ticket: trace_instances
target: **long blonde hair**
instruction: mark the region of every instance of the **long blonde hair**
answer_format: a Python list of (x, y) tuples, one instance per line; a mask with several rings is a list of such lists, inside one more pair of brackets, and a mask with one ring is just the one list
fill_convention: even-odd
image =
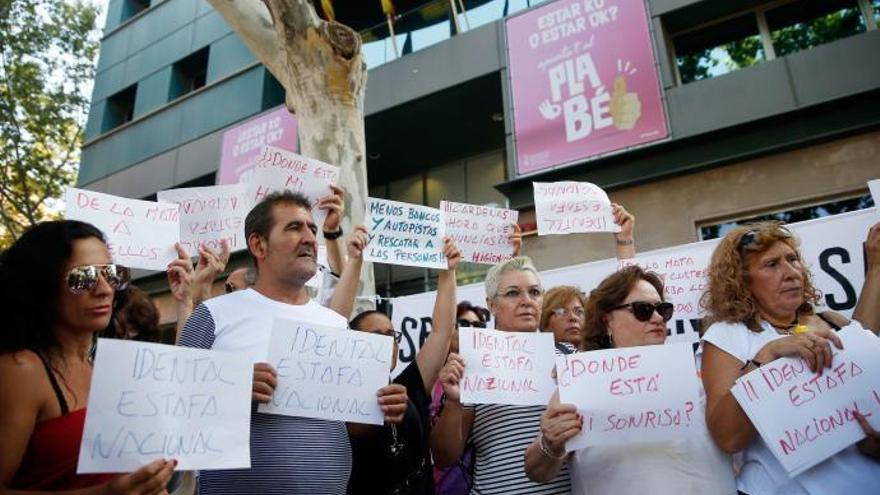
[(707, 313), (703, 328), (707, 328), (713, 323), (720, 321), (731, 323), (742, 322), (753, 332), (761, 332), (760, 317), (757, 305), (750, 288), (749, 262), (751, 258), (764, 252), (777, 242), (783, 242), (793, 249), (801, 263), (803, 270), (804, 303), (798, 310), (798, 314), (813, 314), (813, 306), (819, 302), (820, 294), (813, 284), (811, 274), (804, 264), (798, 241), (780, 221), (765, 221), (740, 226), (727, 233), (714, 250), (708, 271), (708, 288), (701, 298), (701, 303)]

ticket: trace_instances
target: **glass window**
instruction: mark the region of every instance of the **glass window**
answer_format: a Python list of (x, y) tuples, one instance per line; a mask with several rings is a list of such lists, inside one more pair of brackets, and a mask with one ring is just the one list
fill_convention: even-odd
[(677, 66), (683, 84), (721, 75), (765, 61), (765, 56), (759, 33), (756, 16), (751, 12), (744, 15), (679, 35), (673, 35)]
[(173, 64), (171, 82), (169, 92), (169, 101), (171, 101), (200, 88), (205, 86), (206, 82), (209, 53), (209, 46), (195, 52)]
[(721, 237), (734, 228), (740, 225), (752, 222), (767, 220), (778, 220), (788, 223), (798, 222), (873, 207), (875, 202), (869, 193), (858, 197), (830, 202), (812, 206), (793, 209), (726, 222), (703, 226), (699, 228), (700, 240), (714, 239)]
[(873, 0), (872, 6), (873, 14), (877, 27), (880, 28), (880, 0)]
[(137, 84), (128, 87), (108, 98), (102, 122), (101, 133), (107, 132), (132, 120), (134, 112)]
[(769, 10), (765, 13), (776, 56), (779, 57), (866, 31), (866, 26), (856, 0), (800, 0)]
[(150, 7), (151, 1), (149, 0), (123, 0), (122, 12), (120, 20), (120, 23), (124, 22)]

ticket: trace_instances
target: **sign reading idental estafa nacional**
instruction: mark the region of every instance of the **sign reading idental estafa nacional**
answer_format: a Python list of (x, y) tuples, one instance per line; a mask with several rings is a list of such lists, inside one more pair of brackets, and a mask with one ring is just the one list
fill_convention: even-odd
[(271, 145), (288, 151), (297, 152), (297, 124), (296, 117), (288, 111), (286, 106), (282, 105), (277, 108), (228, 129), (223, 133), (222, 142), (221, 162), (217, 174), (217, 184), (231, 184), (248, 182), (250, 173), (265, 145)]
[(526, 174), (665, 138), (668, 134), (644, 0), (559, 0), (509, 19), (506, 25), (514, 114), (514, 125), (518, 174)]

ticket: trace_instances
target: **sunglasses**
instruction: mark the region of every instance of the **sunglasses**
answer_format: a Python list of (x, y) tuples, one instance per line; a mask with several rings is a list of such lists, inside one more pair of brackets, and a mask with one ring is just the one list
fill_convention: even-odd
[(653, 303), (641, 301), (635, 301), (630, 303), (624, 304), (611, 308), (612, 311), (620, 309), (629, 308), (637, 320), (644, 322), (649, 321), (655, 311), (660, 315), (664, 322), (668, 322), (672, 318), (674, 310), (674, 304), (667, 302)]
[(457, 327), (469, 327), (482, 328), (486, 328), (486, 323), (478, 320), (457, 319)]
[[(745, 248), (749, 248), (757, 243), (759, 234), (760, 235), (763, 230), (756, 229), (752, 229), (743, 234), (738, 243), (738, 248), (741, 252)], [(769, 230), (783, 238), (790, 238), (794, 236), (784, 225), (778, 225)]]
[(402, 340), (402, 332), (395, 330), (383, 330), (377, 329), (375, 330), (367, 330), (367, 332), (387, 336), (393, 336), (395, 342), (399, 344)]
[(130, 278), (130, 273), (128, 268), (117, 264), (101, 264), (99, 265), (87, 265), (75, 267), (68, 272), (66, 279), (68, 289), (73, 293), (81, 293), (90, 291), (95, 288), (98, 282), (99, 274), (115, 290), (124, 290), (128, 285)]

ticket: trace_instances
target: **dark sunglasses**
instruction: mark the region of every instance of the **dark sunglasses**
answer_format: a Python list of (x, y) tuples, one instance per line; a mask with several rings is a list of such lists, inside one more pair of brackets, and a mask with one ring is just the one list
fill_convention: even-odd
[(99, 274), (115, 290), (123, 290), (127, 287), (130, 280), (130, 273), (128, 268), (117, 264), (100, 264), (98, 265), (87, 265), (75, 267), (69, 271), (66, 278), (66, 282), (69, 290), (73, 293), (81, 293), (90, 291), (97, 286)]
[(473, 320), (475, 321), (464, 319), (457, 319), (457, 327), (469, 327), (482, 328), (486, 328), (486, 323), (478, 320)]
[[(738, 243), (738, 248), (741, 252), (744, 248), (748, 248), (757, 243), (758, 237), (762, 231), (758, 229), (752, 229), (743, 234)], [(778, 225), (769, 230), (773, 231), (782, 238), (789, 238), (793, 237), (792, 233), (783, 225)]]
[(367, 330), (367, 332), (372, 333), (378, 334), (386, 336), (393, 336), (396, 343), (400, 343), (402, 339), (402, 332), (395, 330), (384, 330), (376, 329), (374, 330)]
[(661, 316), (665, 323), (672, 318), (674, 310), (674, 304), (667, 302), (653, 303), (641, 301), (635, 301), (630, 303), (624, 304), (611, 308), (611, 310), (615, 310), (629, 308), (637, 320), (644, 322), (649, 321), (655, 311)]

